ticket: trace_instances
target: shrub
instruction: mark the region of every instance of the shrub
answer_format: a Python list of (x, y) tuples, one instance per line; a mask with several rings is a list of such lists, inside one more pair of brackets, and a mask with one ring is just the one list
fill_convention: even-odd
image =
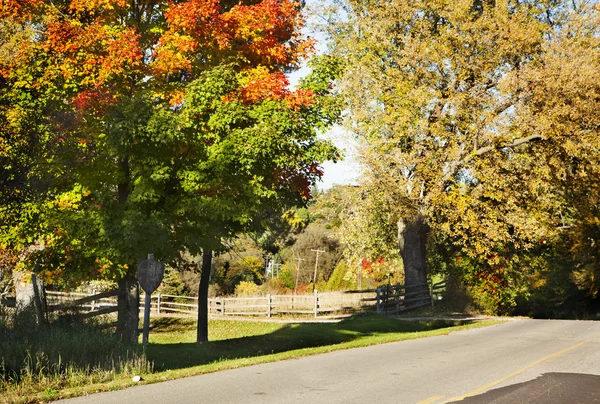
[(262, 262), (258, 257), (248, 256), (239, 261), (226, 261), (223, 266), (217, 268), (213, 282), (217, 284), (222, 292), (226, 295), (229, 295), (235, 293), (236, 287), (240, 282), (248, 282), (258, 284), (262, 283), (263, 279), (263, 273), (262, 275), (263, 266)]
[(296, 269), (291, 261), (284, 263), (280, 270), (280, 275), (279, 279), (281, 280), (283, 286), (291, 290), (295, 288), (296, 273)]
[(241, 281), (235, 288), (235, 295), (241, 297), (255, 296), (258, 295), (259, 290), (259, 286), (254, 283), (245, 281)]
[(281, 278), (274, 278), (270, 279), (262, 285), (260, 286), (260, 290), (262, 294), (267, 294), (282, 295), (291, 293), (294, 291), (286, 286)]
[[(183, 281), (180, 273), (175, 269), (169, 266), (166, 266), (163, 280), (158, 290), (158, 292), (169, 295), (183, 296), (187, 296), (190, 294), (185, 282)], [(196, 276), (199, 278), (199, 275)]]
[(327, 283), (327, 290), (334, 291), (349, 290), (357, 288), (357, 283), (355, 278), (349, 279), (345, 276), (349, 270), (349, 269), (344, 260), (341, 260), (335, 268), (332, 274)]

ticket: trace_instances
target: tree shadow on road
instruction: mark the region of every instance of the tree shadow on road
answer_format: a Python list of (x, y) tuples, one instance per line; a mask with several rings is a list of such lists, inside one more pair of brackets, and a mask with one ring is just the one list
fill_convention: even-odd
[(467, 404), (511, 404), (515, 403), (532, 404), (583, 404), (600, 403), (600, 376), (589, 374), (561, 373), (546, 373), (533, 380), (496, 389), (479, 395), (466, 398), (455, 402)]
[(353, 317), (338, 323), (304, 323), (288, 324), (271, 333), (261, 335), (215, 341), (201, 344), (193, 343), (182, 343), (150, 344), (147, 348), (148, 359), (154, 361), (155, 370), (164, 370), (184, 368), (226, 360), (262, 356), (294, 350), (347, 343), (363, 337), (403, 332), (412, 333), (448, 327), (459, 323), (452, 321), (400, 321), (373, 314)]

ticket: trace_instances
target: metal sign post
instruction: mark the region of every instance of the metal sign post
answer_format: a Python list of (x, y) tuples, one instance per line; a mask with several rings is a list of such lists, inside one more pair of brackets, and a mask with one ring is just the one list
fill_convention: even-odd
[(164, 264), (153, 259), (153, 254), (148, 254), (148, 260), (142, 260), (139, 264), (137, 274), (138, 281), (140, 285), (145, 292), (145, 304), (142, 342), (145, 346), (148, 342), (150, 312), (151, 306), (151, 295), (159, 286), (164, 276)]

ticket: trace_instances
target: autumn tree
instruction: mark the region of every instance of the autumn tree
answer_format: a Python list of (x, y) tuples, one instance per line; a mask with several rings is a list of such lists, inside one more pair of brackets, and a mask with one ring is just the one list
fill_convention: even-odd
[(550, 231), (560, 226), (559, 206), (568, 170), (578, 167), (580, 176), (585, 165), (573, 164), (581, 159), (589, 163), (587, 170), (598, 163), (597, 91), (598, 11), (593, 2), (497, 1), (468, 0), (452, 2), (433, 0), (380, 2), (347, 0), (342, 2), (342, 17), (332, 24), (333, 53), (345, 62), (346, 70), (343, 80), (349, 120), (348, 129), (362, 141), (362, 157), (370, 174), (369, 182), (391, 209), (391, 221), (397, 225), (397, 244), (403, 259), (407, 287), (420, 288), (424, 293), (427, 274), (427, 243), (432, 230), (447, 232), (467, 251), (492, 265), (501, 265), (500, 252), (506, 244), (517, 250), (530, 248)]
[(3, 243), (15, 250), (24, 250), (33, 242), (44, 247), (28, 259), (40, 263), (40, 272), (49, 278), (84, 279), (101, 277), (118, 280), (125, 293), (122, 304), (130, 308), (120, 312), (118, 331), (131, 339), (136, 340), (138, 308), (134, 274), (138, 261), (151, 251), (161, 260), (175, 264), (183, 252), (202, 255), (198, 340), (207, 340), (206, 302), (212, 250), (222, 248), (222, 239), (261, 225), (256, 219), (262, 211), (300, 203), (310, 196), (310, 186), (321, 176), (320, 162), (338, 156), (332, 145), (316, 139), (316, 129), (335, 121), (338, 111), (331, 107), (329, 82), (335, 72), (315, 61), (315, 74), (296, 90), (289, 89), (286, 73), (296, 68), (311, 49), (312, 41), (301, 36), (303, 21), (300, 4), (293, 1), (264, 0), (259, 2), (136, 0), (82, 0), (60, 1), (31, 0), (2, 2), (0, 17), (36, 32), (20, 44), (14, 57), (3, 63), (1, 72), (7, 92), (42, 94), (41, 119), (49, 138), (36, 163), (47, 179), (35, 199), (24, 203), (21, 212), (2, 233)]
[(590, 298), (597, 298), (600, 291), (600, 199), (600, 83), (600, 5), (596, 2), (577, 1), (556, 9), (550, 16), (553, 29), (546, 37), (542, 55), (524, 69), (522, 74), (510, 82), (511, 91), (520, 91), (528, 102), (515, 112), (515, 123), (526, 133), (542, 133), (545, 141), (535, 144), (536, 156), (543, 156), (551, 173), (551, 183), (555, 188), (554, 196), (560, 204), (556, 227), (563, 242), (563, 248), (558, 251), (572, 262), (573, 271), (570, 277), (579, 288), (587, 293)]

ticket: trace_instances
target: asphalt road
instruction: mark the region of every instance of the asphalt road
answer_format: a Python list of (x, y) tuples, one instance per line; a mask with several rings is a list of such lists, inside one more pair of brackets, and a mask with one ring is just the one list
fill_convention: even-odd
[(69, 404), (164, 403), (201, 404), (308, 403), (413, 403), (428, 404), (458, 401), (468, 404), (481, 403), (553, 403), (557, 404), (600, 403), (600, 322), (543, 320), (515, 320), (489, 327), (458, 332), (443, 336), (406, 341), (350, 350), (226, 371), (151, 385), (143, 385), (123, 390), (62, 401)]

